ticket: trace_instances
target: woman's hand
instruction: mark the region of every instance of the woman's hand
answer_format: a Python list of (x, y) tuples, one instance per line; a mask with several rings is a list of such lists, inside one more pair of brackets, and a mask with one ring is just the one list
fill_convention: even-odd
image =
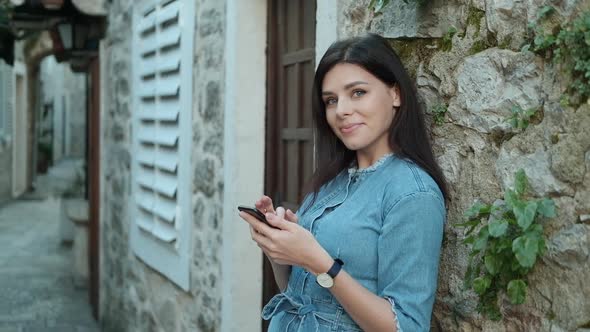
[(277, 207), (276, 214), (270, 213), (266, 213), (266, 219), (270, 224), (279, 229), (274, 229), (254, 218), (250, 218), (247, 214), (240, 213), (240, 216), (250, 224), (251, 230), (252, 238), (270, 259), (279, 264), (298, 265), (317, 274), (324, 269), (327, 271), (330, 267), (332, 260), (330, 256), (320, 245), (312, 234), (307, 230), (297, 224), (297, 216), (290, 210), (285, 211), (283, 207)]
[(271, 198), (265, 195), (263, 195), (260, 199), (255, 202), (255, 206), (258, 210), (264, 214), (269, 213), (275, 213), (275, 211), (272, 200)]

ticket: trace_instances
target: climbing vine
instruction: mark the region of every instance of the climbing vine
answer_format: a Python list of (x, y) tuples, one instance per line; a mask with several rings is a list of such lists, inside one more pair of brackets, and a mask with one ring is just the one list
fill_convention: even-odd
[(565, 23), (551, 31), (547, 32), (542, 23), (545, 19), (551, 16), (556, 10), (550, 6), (544, 6), (538, 14), (537, 20), (528, 25), (529, 30), (530, 42), (523, 47), (523, 51), (532, 51), (538, 54), (551, 58), (553, 62), (561, 64), (566, 73), (572, 80), (567, 89), (567, 96), (562, 99), (563, 103), (574, 105), (578, 105), (588, 101), (590, 97), (590, 11), (585, 11), (573, 20)]
[(432, 116), (433, 120), (436, 125), (440, 125), (444, 124), (445, 115), (447, 111), (447, 106), (444, 104), (436, 104), (429, 112)]
[(515, 104), (511, 110), (511, 116), (505, 121), (509, 122), (512, 127), (516, 129), (525, 130), (528, 126), (532, 117), (538, 112), (538, 108), (531, 108), (526, 110)]
[(527, 292), (527, 274), (532, 270), (538, 257), (542, 256), (546, 250), (545, 238), (542, 221), (547, 218), (552, 218), (556, 215), (554, 202), (549, 198), (534, 199), (527, 197), (527, 191), (528, 181), (525, 172), (521, 169), (515, 175), (514, 189), (506, 189), (503, 200), (498, 200), (492, 204), (476, 203), (465, 212), (466, 221), (458, 226), (466, 229), (464, 243), (470, 247), (469, 261), (465, 276), (464, 286), (468, 289), (473, 289), (480, 299), (476, 310), (491, 320), (500, 320), (502, 315), (498, 305), (498, 296), (505, 293), (512, 304), (524, 304)]
[(450, 51), (452, 48), (452, 40), (453, 36), (457, 33), (458, 30), (454, 27), (450, 27), (444, 35), (439, 45), (440, 45), (441, 50), (445, 51), (446, 52)]

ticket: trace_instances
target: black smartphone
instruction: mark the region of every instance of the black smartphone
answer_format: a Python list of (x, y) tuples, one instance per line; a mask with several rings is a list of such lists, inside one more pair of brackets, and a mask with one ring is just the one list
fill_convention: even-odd
[(241, 211), (245, 212), (253, 216), (259, 220), (265, 223), (269, 226), (275, 228), (276, 228), (269, 223), (263, 213), (256, 209), (256, 208), (244, 206), (238, 206), (238, 210)]

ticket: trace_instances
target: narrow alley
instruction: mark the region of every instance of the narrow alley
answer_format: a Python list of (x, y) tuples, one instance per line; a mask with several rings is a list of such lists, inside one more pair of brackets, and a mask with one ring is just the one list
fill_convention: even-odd
[(100, 331), (98, 325), (92, 317), (88, 299), (88, 289), (74, 287), (72, 276), (71, 247), (61, 244), (58, 234), (59, 224), (59, 199), (50, 197), (45, 199), (19, 200), (3, 203), (0, 208), (0, 332), (52, 332), (65, 332)]

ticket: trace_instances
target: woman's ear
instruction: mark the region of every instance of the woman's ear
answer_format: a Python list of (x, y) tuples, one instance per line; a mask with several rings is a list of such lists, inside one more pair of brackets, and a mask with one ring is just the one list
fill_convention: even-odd
[(400, 107), (401, 105), (401, 94), (400, 89), (398, 84), (396, 84), (390, 88), (390, 94), (393, 100), (393, 107)]

